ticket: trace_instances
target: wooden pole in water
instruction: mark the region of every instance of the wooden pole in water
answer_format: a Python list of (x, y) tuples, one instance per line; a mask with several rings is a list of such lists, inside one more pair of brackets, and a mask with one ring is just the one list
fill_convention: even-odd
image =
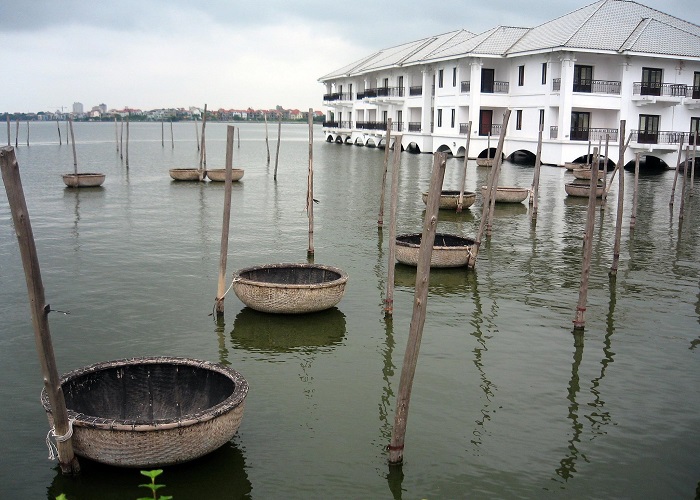
[(236, 127), (237, 142), (237, 146), (240, 150), (240, 127)]
[(174, 149), (174, 137), (173, 126), (173, 122), (171, 118), (170, 123), (171, 141), (171, 149)]
[(490, 236), (492, 226), (493, 214), (495, 211), (495, 202), (498, 183), (498, 179), (502, 162), (502, 155), (504, 140), (509, 119), (511, 112), (510, 108), (504, 112), (503, 121), (498, 143), (494, 165), (495, 171), (491, 188), (490, 203), (490, 208), (488, 216), (487, 229), (487, 235)]
[(60, 126), (58, 118), (57, 117), (56, 123), (57, 121), (57, 125), (59, 140), (59, 145), (63, 144), (62, 143), (62, 139), (61, 135)]
[(267, 152), (267, 166), (269, 166), (270, 162), (270, 152), (269, 145), (268, 130), (267, 113), (264, 113), (265, 131), (265, 140)]
[(675, 192), (681, 160), (682, 154), (683, 140), (684, 138), (682, 134), (681, 136), (679, 144), (678, 154), (675, 172), (674, 179), (672, 187), (671, 196), (669, 204), (671, 207), (674, 204)]
[(273, 179), (276, 180), (277, 178), (277, 174), (279, 155), (280, 146), (281, 138), (281, 134), (282, 114), (278, 111), (278, 132), (276, 152), (275, 162), (275, 166)]
[[(602, 200), (603, 204), (606, 201), (607, 195), (611, 187), (614, 180), (615, 176), (619, 170), (622, 175), (624, 172), (624, 154), (628, 146), (632, 136), (632, 132), (629, 133), (627, 141), (624, 144), (620, 143), (620, 147), (622, 148), (622, 152), (619, 155), (620, 158), (623, 158), (622, 162), (618, 161), (612, 173), (610, 181), (607, 187), (604, 191), (602, 196)], [(620, 134), (621, 139), (622, 138), (622, 134)]]
[[(603, 194), (605, 194), (607, 186), (607, 167), (608, 163), (609, 143), (609, 134), (606, 134), (605, 141), (605, 145), (603, 161), (603, 171), (602, 175), (603, 185)], [(601, 205), (601, 212), (605, 212), (605, 205), (603, 202)], [(597, 167), (600, 168), (600, 159)], [(610, 182), (612, 185), (612, 178)], [(600, 148), (600, 141), (599, 146)]]
[(206, 169), (206, 151), (205, 130), (207, 119), (207, 105), (205, 102), (203, 117), (202, 125), (201, 144), (199, 169), (199, 180), (200, 182), (204, 180), (205, 171)]
[(630, 220), (630, 229), (634, 229), (636, 222), (637, 207), (638, 189), (639, 167), (640, 163), (640, 153), (635, 153), (635, 166), (634, 173), (633, 196), (633, 201), (632, 212)]
[(66, 123), (66, 144), (68, 144), (69, 136), (68, 138), (69, 133), (68, 135), (68, 129), (69, 125), (67, 121)]
[[(624, 173), (621, 171), (618, 182), (618, 198), (616, 218), (616, 225), (614, 247), (613, 260), (609, 274), (614, 277), (617, 273), (619, 263), (622, 223), (624, 200)], [(618, 165), (623, 164), (624, 162), (624, 148), (620, 147), (619, 152)], [(620, 137), (624, 137), (626, 122), (625, 120), (620, 120)], [(606, 166), (607, 164), (607, 156), (606, 158)]]
[(540, 122), (538, 137), (538, 143), (534, 170), (533, 186), (532, 191), (531, 202), (533, 206), (532, 217), (533, 219), (537, 219), (538, 203), (539, 181), (541, 168), (541, 156), (544, 124)]
[(196, 118), (195, 116), (194, 120), (196, 136), (197, 151), (199, 152), (200, 150), (200, 145), (198, 127)]
[(416, 274), (416, 279), (412, 318), (401, 374), (394, 425), (389, 448), (389, 463), (394, 464), (403, 462), (404, 442), (412, 387), (426, 315), (431, 259), (438, 219), (438, 210), (445, 171), (446, 157), (445, 153), (435, 153), (433, 168), (428, 196)]
[(692, 160), (691, 176), (690, 181), (690, 189), (689, 196), (691, 197), (693, 196), (694, 182), (694, 173), (696, 166), (696, 156), (698, 137), (698, 133), (696, 130), (694, 133), (693, 151)]
[(52, 344), (48, 320), (50, 305), (46, 303), (43, 284), (41, 277), (39, 262), (23, 190), (18, 166), (13, 148), (0, 148), (0, 167), (12, 215), (25, 274), (37, 352), (41, 366), (45, 390), (52, 410), (53, 424), (53, 434), (56, 439), (56, 445), (60, 467), (64, 474), (77, 474), (81, 469), (73, 450), (71, 438), (72, 428), (66, 409), (64, 395), (61, 387)]
[[(78, 172), (77, 167), (77, 158), (75, 142), (74, 138), (73, 125), (72, 117), (70, 116), (69, 116), (70, 138), (71, 138), (72, 148), (74, 163), (74, 173), (77, 177)], [(77, 178), (76, 181), (77, 183)]]
[(16, 125), (15, 144), (15, 149), (19, 148), (18, 147), (18, 143), (19, 129), (20, 120), (18, 116), (16, 119)]
[(309, 137), (308, 146), (309, 149), (308, 154), (309, 158), (308, 163), (307, 190), (307, 210), (309, 222), (308, 239), (308, 244), (307, 257), (310, 257), (314, 255), (314, 240), (313, 242), (314, 228), (313, 205), (314, 204), (313, 191), (313, 115), (312, 117), (313, 109), (309, 109), (308, 118)]
[(488, 166), (492, 166), (491, 162), (490, 145), (491, 134), (491, 130), (489, 130), (487, 137), (487, 161), (486, 165)]
[(681, 200), (679, 214), (679, 220), (682, 221), (684, 217), (684, 209), (686, 186), (686, 182), (689, 166), (689, 146), (686, 146), (685, 153), (685, 165), (683, 171), (683, 176), (681, 196)]
[(587, 299), (588, 283), (589, 279), (592, 248), (593, 233), (595, 222), (596, 195), (598, 180), (598, 170), (597, 166), (598, 158), (598, 148), (593, 148), (593, 162), (597, 167), (591, 169), (591, 175), (588, 205), (586, 226), (584, 234), (583, 251), (583, 256), (579, 297), (576, 309), (575, 319), (573, 320), (574, 326), (574, 330), (582, 330), (585, 326), (585, 314)]
[(125, 161), (127, 170), (129, 167), (129, 148), (130, 120), (130, 115), (127, 115), (126, 124), (126, 156)]
[(591, 140), (589, 136), (588, 145), (586, 159), (586, 164), (590, 169), (591, 165), (591, 153), (590, 155), (591, 149)]
[(234, 127), (229, 125), (227, 128), (227, 138), (225, 172), (225, 189), (223, 218), (222, 233), (220, 249), (220, 259), (218, 285), (216, 300), (216, 311), (217, 317), (224, 314), (224, 303), (226, 272), (230, 222), (232, 183), (233, 146), (234, 132)]
[[(11, 132), (10, 117), (9, 113), (6, 114), (7, 128), (7, 146), (11, 146)], [(60, 132), (59, 130), (59, 134), (60, 136)]]
[(119, 153), (119, 140), (118, 127), (117, 118), (115, 115), (114, 119), (115, 129), (115, 136), (116, 152)]
[[(385, 299), (385, 316), (389, 316), (393, 315), (393, 304), (394, 288), (395, 266), (396, 228), (398, 197), (398, 189), (401, 147), (395, 147), (393, 153), (391, 190), (390, 201), (389, 245), (388, 268), (387, 287)], [(400, 134), (394, 138), (395, 144), (400, 144), (403, 136)]]
[(161, 123), (161, 143), (163, 149), (164, 147), (164, 121), (162, 118)]
[(460, 193), (457, 206), (456, 212), (462, 212), (463, 208), (463, 203), (466, 180), (468, 160), (470, 144), (471, 133), (472, 121), (469, 121), (467, 125), (467, 136), (465, 150), (465, 155), (463, 163), (462, 177)]
[(29, 146), (29, 121), (28, 119), (26, 123), (27, 125), (27, 138), (26, 145)]
[(387, 121), (387, 125), (385, 137), (384, 168), (382, 179), (380, 198), (380, 204), (378, 218), (378, 227), (383, 228), (383, 221), (385, 198), (386, 180), (388, 169), (390, 150), (391, 137), (392, 119), (388, 117)]
[(123, 159), (124, 147), (123, 148), (124, 127), (124, 118), (121, 114), (120, 117), (120, 159)]

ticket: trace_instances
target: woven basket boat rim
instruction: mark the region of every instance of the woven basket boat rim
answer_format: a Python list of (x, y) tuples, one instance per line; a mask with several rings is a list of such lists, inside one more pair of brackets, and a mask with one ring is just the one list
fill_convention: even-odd
[[(68, 416), (76, 426), (97, 429), (143, 432), (181, 428), (208, 421), (227, 413), (244, 402), (249, 387), (247, 382), (239, 372), (221, 364), (192, 358), (159, 356), (129, 358), (100, 362), (71, 371), (61, 376), (60, 385), (89, 373), (125, 366), (151, 364), (170, 364), (194, 367), (216, 372), (230, 379), (234, 384), (234, 392), (222, 402), (203, 411), (187, 414), (177, 419), (160, 419), (151, 424), (138, 423), (132, 420), (118, 419), (107, 419), (97, 416), (87, 415), (68, 408)], [(41, 394), (41, 401), (44, 408), (47, 412), (51, 412), (48, 396), (44, 388)]]
[[(339, 268), (327, 265), (304, 263), (278, 263), (274, 264), (267, 264), (243, 268), (236, 271), (233, 276), (234, 283), (240, 283), (248, 285), (270, 288), (299, 289), (310, 289), (334, 287), (347, 282), (348, 278), (348, 274)], [(241, 274), (243, 273), (265, 269), (283, 269), (286, 268), (299, 268), (320, 269), (333, 272), (339, 274), (339, 278), (334, 280), (320, 283), (300, 284), (294, 284), (278, 283), (254, 280), (242, 277)]]
[[(212, 168), (207, 168), (206, 171), (209, 172), (211, 171), (216, 172), (224, 172), (227, 170), (224, 168), (216, 168), (210, 169)], [(245, 170), (241, 168), (232, 168), (232, 171), (236, 171), (240, 172)]]
[[(434, 237), (445, 236), (469, 242), (463, 245), (456, 245), (444, 246), (434, 245), (432, 249), (446, 250), (444, 251), (457, 250), (462, 250), (467, 247), (471, 247), (475, 243), (474, 239), (457, 235), (445, 233), (436, 233)], [(398, 240), (402, 238), (419, 236), (422, 240), (422, 233), (409, 233), (396, 236), (396, 245), (411, 248), (420, 248), (420, 244), (406, 242)]]
[[(460, 190), (442, 190), (441, 193), (441, 197), (458, 197), (460, 193)], [(469, 196), (476, 195), (476, 192), (468, 191), (464, 190), (463, 195), (465, 197)], [(422, 196), (428, 196), (428, 192), (426, 191), (427, 192), (422, 192)]]
[(197, 172), (201, 171), (197, 168), (171, 168), (173, 169), (169, 169), (169, 171), (174, 171), (179, 172), (192, 171)]
[[(497, 191), (504, 191), (513, 192), (518, 191), (520, 192), (525, 191), (529, 191), (529, 188), (513, 186), (497, 186)], [(487, 186), (482, 184), (481, 189), (486, 191), (487, 187)]]
[(107, 175), (103, 173), (96, 173), (86, 172), (84, 173), (77, 173), (79, 174), (72, 173), (66, 174), (62, 174), (63, 178), (78, 177), (92, 177), (99, 176), (103, 177)]

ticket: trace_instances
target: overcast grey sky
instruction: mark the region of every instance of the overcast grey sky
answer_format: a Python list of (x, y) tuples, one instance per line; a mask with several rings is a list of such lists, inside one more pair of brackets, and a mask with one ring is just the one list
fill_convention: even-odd
[[(53, 111), (81, 101), (87, 109), (104, 102), (109, 109), (126, 107), (146, 109), (208, 105), (208, 109), (229, 108), (268, 108), (280, 105), (286, 108), (321, 109), (323, 89), (317, 78), (382, 48), (463, 28), (478, 34), (499, 25), (533, 27), (592, 3), (588, 0), (539, 1), (535, 0), (413, 0), (366, 2), (334, 2), (315, 0), (127, 0), (111, 1), (89, 0), (0, 0), (0, 62), (2, 69), (0, 113)], [(700, 9), (697, 0), (645, 0), (639, 3), (700, 25)]]

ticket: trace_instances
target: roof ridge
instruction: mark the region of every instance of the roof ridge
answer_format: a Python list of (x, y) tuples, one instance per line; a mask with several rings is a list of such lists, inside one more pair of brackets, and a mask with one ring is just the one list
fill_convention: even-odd
[(427, 46), (439, 38), (435, 36), (432, 37), (426, 38), (424, 42), (416, 47), (405, 56), (397, 61), (396, 66), (400, 66), (408, 59)]
[(646, 28), (650, 23), (652, 19), (650, 18), (641, 18), (640, 22), (637, 25), (630, 33), (626, 40), (622, 43), (618, 49), (618, 52), (622, 52), (629, 49), (639, 38)]
[[(573, 31), (573, 33), (566, 39), (562, 45), (568, 44), (575, 35), (579, 33), (582, 28), (594, 15), (600, 11), (602, 7), (610, 1), (615, 1), (613, 0), (600, 0), (597, 7), (592, 11), (584, 21), (580, 23), (577, 29)], [(590, 5), (588, 6), (595, 5), (595, 3)]]

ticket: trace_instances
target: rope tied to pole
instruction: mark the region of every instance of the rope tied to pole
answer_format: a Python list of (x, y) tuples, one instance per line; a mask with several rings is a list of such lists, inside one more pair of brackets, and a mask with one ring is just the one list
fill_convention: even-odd
[(52, 461), (58, 459), (58, 449), (56, 445), (51, 439), (52, 437), (58, 443), (62, 443), (68, 441), (72, 437), (73, 433), (73, 425), (74, 419), (69, 418), (68, 422), (69, 426), (67, 433), (63, 435), (57, 435), (55, 431), (55, 427), (52, 427), (48, 432), (46, 438), (46, 442), (49, 452), (48, 458)]
[(216, 306), (222, 301), (223, 301), (228, 292), (231, 290), (235, 282), (241, 281), (241, 277), (236, 277), (238, 278), (233, 278), (231, 283), (227, 290), (224, 293), (220, 298), (215, 298), (215, 300), (212, 312), (209, 316), (215, 315), (216, 310)]

